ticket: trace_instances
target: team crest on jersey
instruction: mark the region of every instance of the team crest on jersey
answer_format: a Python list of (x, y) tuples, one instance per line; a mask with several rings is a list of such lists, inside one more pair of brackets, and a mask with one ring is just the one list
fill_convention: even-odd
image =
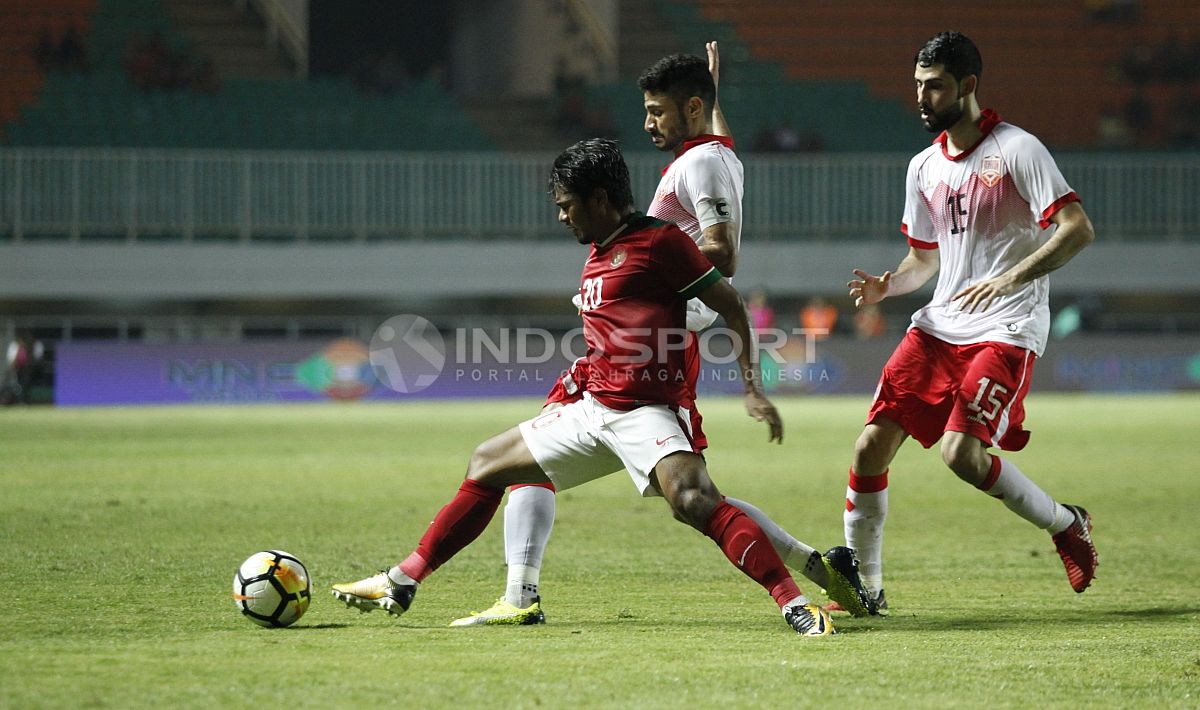
[(994, 155), (984, 156), (981, 163), (980, 178), (983, 183), (989, 188), (993, 187), (1001, 181), (1003, 165), (1001, 157)]
[(627, 253), (624, 247), (618, 247), (610, 258), (610, 267), (615, 268), (619, 267), (626, 259)]

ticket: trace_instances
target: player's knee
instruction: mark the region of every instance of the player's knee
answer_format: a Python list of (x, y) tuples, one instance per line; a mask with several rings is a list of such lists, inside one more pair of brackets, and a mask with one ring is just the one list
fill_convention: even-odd
[(861, 433), (856, 442), (855, 446), (853, 468), (858, 475), (866, 476), (879, 475), (886, 469), (891, 457), (890, 442), (878, 431), (869, 427)]
[(972, 437), (962, 436), (949, 436), (943, 439), (940, 450), (943, 461), (960, 479), (973, 485), (979, 484), (987, 475), (989, 462), (986, 456), (986, 451), (980, 442)]
[(483, 442), (476, 447), (470, 458), (467, 469), (467, 478), (478, 481), (485, 481), (491, 473), (495, 472), (501, 459), (503, 451), (498, 441), (494, 438)]
[(679, 521), (698, 529), (703, 530), (716, 507), (720, 502), (720, 496), (712, 485), (697, 485), (677, 490), (669, 501), (675, 518)]

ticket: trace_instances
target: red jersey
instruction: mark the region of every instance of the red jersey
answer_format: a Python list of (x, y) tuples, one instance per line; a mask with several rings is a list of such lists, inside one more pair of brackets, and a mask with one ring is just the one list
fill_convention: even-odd
[(583, 270), (580, 289), (589, 374), (586, 388), (598, 402), (613, 409), (628, 410), (648, 404), (676, 405), (688, 397), (688, 386), (684, 368), (684, 351), (687, 335), (684, 303), (722, 278), (719, 272), (699, 250), (694, 241), (674, 224), (635, 213), (619, 230), (593, 247)]

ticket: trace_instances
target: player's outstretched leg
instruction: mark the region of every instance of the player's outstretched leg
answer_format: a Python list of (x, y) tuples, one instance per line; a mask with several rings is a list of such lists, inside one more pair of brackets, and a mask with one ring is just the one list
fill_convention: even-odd
[(678, 451), (659, 460), (652, 472), (651, 481), (667, 501), (677, 519), (702, 532), (716, 542), (729, 561), (743, 573), (758, 583), (771, 594), (790, 626), (801, 635), (814, 636), (833, 634), (834, 630), (826, 614), (803, 595), (764, 532), (749, 516), (724, 500), (708, 475), (703, 459), (694, 453)]
[[(506, 487), (516, 483), (548, 481), (525, 444), (518, 428), (514, 427), (477, 447), (468, 466), (467, 476), (452, 500), (439, 511), (422, 536), (415, 550), (401, 562), (385, 573), (352, 583), (336, 584), (332, 590), (335, 597), (354, 607), (367, 610), (383, 608), (396, 615), (408, 609), (417, 585), (479, 536), (494, 516)], [(404, 604), (392, 592), (397, 587), (413, 587)]]
[(860, 578), (857, 559), (852, 550), (842, 546), (832, 548), (823, 555), (810, 546), (791, 535), (763, 511), (748, 502), (726, 496), (724, 501), (745, 513), (762, 529), (786, 566), (801, 573), (808, 579), (822, 588), (838, 608), (849, 612), (853, 616), (864, 616), (876, 614), (875, 606), (867, 595)]
[(1031, 480), (1011, 461), (985, 452), (984, 444), (976, 438), (955, 432), (948, 432), (942, 448), (944, 459), (961, 478), (971, 481), (973, 476), (976, 487), (990, 495), (1001, 500), (1007, 508), (1029, 522), (1050, 533), (1065, 567), (1072, 589), (1078, 593), (1086, 590), (1094, 578), (1098, 557), (1090, 534), (1092, 526), (1090, 515), (1082, 508), (1058, 503), (1047, 493)]
[(416, 585), (478, 536), (487, 526), (499, 505), (503, 490), (480, 484), (473, 480), (466, 479), (453, 499), (441, 509), (422, 537), (416, 549), (403, 561), (389, 570), (357, 582), (332, 585), (333, 596), (351, 606), (366, 612), (381, 607), (394, 615), (399, 615), (408, 609), (416, 590)]

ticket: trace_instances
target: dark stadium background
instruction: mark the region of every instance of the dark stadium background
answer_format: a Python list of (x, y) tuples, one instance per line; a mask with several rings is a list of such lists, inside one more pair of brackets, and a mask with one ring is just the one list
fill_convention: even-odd
[[(1200, 5), (1170, 0), (1082, 0), (949, 5), (906, 2), (459, 0), (442, 3), (371, 0), (0, 0), (0, 341), (38, 345), (38, 364), (23, 394), (32, 402), (53, 401), (65, 353), (86, 364), (70, 381), (113, 380), (136, 402), (140, 386), (132, 362), (151, 357), (142, 374), (184, 382), (183, 399), (230, 401), (280, 399), (279, 379), (308, 377), (296, 390), (317, 397), (362, 397), (344, 368), (367, 374), (347, 340), (367, 346), (380, 323), (397, 314), (421, 314), (451, 338), (457, 329), (543, 328), (561, 334), (577, 324), (570, 302), (584, 253), (559, 226), (545, 191), (546, 167), (556, 152), (578, 138), (606, 134), (624, 141), (640, 206), (647, 205), (664, 158), (644, 138), (636, 74), (669, 51), (701, 52), (708, 38), (722, 42), (721, 98), (746, 168), (744, 252), (736, 285), (745, 293), (764, 290), (780, 328), (799, 327), (804, 306), (821, 296), (839, 312), (833, 335), (819, 347), (829, 378), (779, 384), (783, 391), (868, 392), (881, 362), (928, 291), (883, 303), (883, 331), (859, 332), (843, 285), (854, 266), (878, 272), (894, 266), (906, 248), (898, 233), (904, 165), (927, 141), (911, 105), (913, 49), (938, 30), (959, 29), (979, 43), (985, 59), (980, 101), (1046, 141), (1096, 224), (1097, 242), (1051, 279), (1056, 328), (1036, 388), (1085, 391), (1174, 390), (1200, 388), (1200, 95)], [(542, 385), (526, 384), (472, 389), (475, 394), (527, 394)], [(63, 402), (89, 402), (61, 391)]]

